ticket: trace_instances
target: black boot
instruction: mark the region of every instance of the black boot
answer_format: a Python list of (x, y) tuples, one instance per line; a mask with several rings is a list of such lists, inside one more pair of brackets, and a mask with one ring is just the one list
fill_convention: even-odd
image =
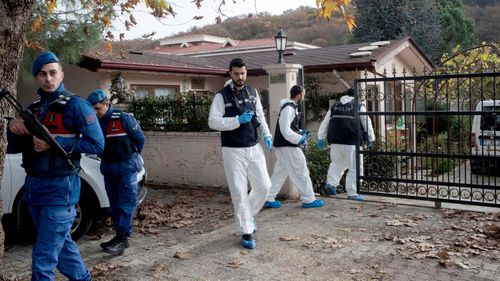
[[(101, 243), (100, 246), (100, 247), (104, 249), (105, 248), (110, 245), (116, 242), (118, 238), (118, 232), (112, 239), (106, 242)], [(128, 248), (129, 247), (128, 238), (125, 243), (125, 248)]]
[(121, 255), (123, 254), (125, 249), (128, 245), (128, 237), (127, 233), (121, 232), (117, 232), (116, 238), (117, 239), (105, 247), (103, 249), (104, 252), (111, 254), (115, 256)]

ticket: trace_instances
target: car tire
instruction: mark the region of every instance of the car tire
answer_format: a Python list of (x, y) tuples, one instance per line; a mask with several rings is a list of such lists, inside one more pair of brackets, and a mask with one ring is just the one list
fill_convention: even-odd
[[(74, 241), (76, 241), (86, 234), (92, 225), (96, 214), (95, 211), (99, 209), (98, 201), (96, 196), (88, 184), (82, 181), (80, 201), (75, 205), (76, 215), (71, 231), (71, 235)], [(20, 240), (30, 242), (35, 242), (36, 238), (36, 231), (26, 202), (22, 198), (22, 193), (25, 191), (23, 187), (16, 198), (16, 214), (15, 219), (16, 225), (14, 233), (12, 233), (12, 237), (16, 237), (18, 238), (12, 240)]]

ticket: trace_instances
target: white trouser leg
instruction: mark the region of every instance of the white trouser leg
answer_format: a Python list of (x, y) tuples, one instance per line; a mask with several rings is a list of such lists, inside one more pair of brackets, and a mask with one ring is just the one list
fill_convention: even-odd
[(282, 158), (280, 153), (277, 152), (281, 150), (281, 148), (274, 147), (276, 148), (274, 148), (276, 159), (276, 161), (273, 169), (273, 173), (271, 177), (271, 187), (266, 199), (268, 201), (274, 201), (276, 197), (280, 191), (285, 181), (287, 176), (287, 172), (283, 162), (286, 160)]
[(347, 155), (348, 155), (345, 149), (350, 146), (338, 144), (330, 144), (330, 156), (331, 162), (328, 170), (327, 179), (327, 183), (336, 187), (338, 187), (343, 174), (348, 167), (348, 159), (346, 159)]
[(225, 173), (229, 188), (233, 205), (236, 223), (241, 232), (245, 234), (253, 233), (253, 222), (250, 228), (248, 223), (246, 222), (253, 219), (253, 214), (248, 193), (247, 171), (249, 164), (248, 156), (250, 151), (246, 148), (238, 148), (222, 147), (222, 155)]
[(357, 165), (356, 160), (356, 155), (355, 146), (351, 146), (349, 149), (349, 168), (348, 166), (349, 171), (346, 177), (346, 191), (348, 196), (352, 196), (357, 194), (357, 183), (356, 176), (358, 167), (360, 171), (360, 175), (363, 175), (363, 156), (361, 153), (360, 158), (360, 163), (361, 164)]
[(250, 229), (250, 232), (243, 232), (246, 233), (252, 233), (254, 230), (254, 218), (258, 213), (261, 209), (265, 203), (266, 197), (271, 187), (271, 183), (267, 168), (265, 156), (261, 146), (258, 144), (248, 149), (250, 150), (250, 160), (248, 168), (248, 177), (251, 186), (251, 190), (249, 195), (249, 199), (251, 207), (252, 212), (252, 216), (248, 218), (245, 224), (244, 230)]
[(307, 203), (311, 203), (316, 199), (314, 193), (311, 178), (310, 180), (309, 172), (304, 154), (302, 150), (298, 147), (284, 147), (277, 150), (277, 154), (280, 154), (281, 159), (287, 159), (283, 162), (285, 163), (286, 170), (291, 181), (301, 194), (301, 198), (302, 202)]

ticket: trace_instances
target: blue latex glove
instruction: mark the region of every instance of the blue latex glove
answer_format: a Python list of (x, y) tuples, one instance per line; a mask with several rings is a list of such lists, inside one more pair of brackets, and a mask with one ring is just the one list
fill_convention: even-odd
[(243, 113), (243, 114), (238, 117), (238, 121), (240, 124), (249, 123), (251, 120), (253, 116), (253, 112), (248, 110)]
[(310, 136), (310, 131), (308, 130), (301, 130), (300, 133), (302, 136)]
[(267, 135), (264, 139), (264, 142), (266, 146), (266, 148), (270, 151), (272, 150), (273, 144), (271, 138), (268, 136)]
[(302, 135), (300, 139), (298, 144), (301, 145), (305, 145), (307, 138), (306, 136)]
[(323, 139), (321, 139), (316, 142), (316, 147), (320, 150), (324, 150), (325, 146), (325, 140)]
[(373, 141), (369, 141), (367, 144), (367, 148), (371, 150), (372, 148), (373, 150), (374, 142)]

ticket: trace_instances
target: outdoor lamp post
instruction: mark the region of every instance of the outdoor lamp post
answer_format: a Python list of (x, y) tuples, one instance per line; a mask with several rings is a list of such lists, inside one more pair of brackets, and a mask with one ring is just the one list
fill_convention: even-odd
[(283, 54), (286, 48), (287, 38), (287, 37), (283, 30), (280, 29), (274, 38), (275, 38), (276, 49), (279, 55), (279, 58), (278, 63), (280, 64), (284, 62), (283, 59)]

